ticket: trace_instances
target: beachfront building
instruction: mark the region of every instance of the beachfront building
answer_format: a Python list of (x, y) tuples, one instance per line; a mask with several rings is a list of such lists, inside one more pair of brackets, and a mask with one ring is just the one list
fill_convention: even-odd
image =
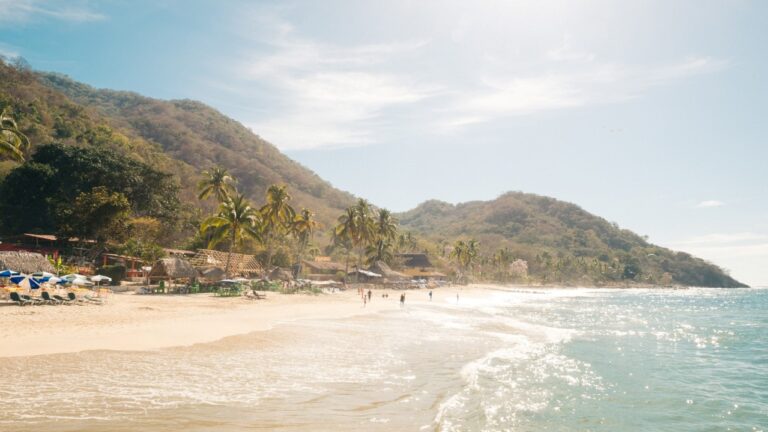
[(9, 251), (0, 251), (0, 270), (8, 269), (27, 274), (31, 274), (39, 272), (44, 272), (55, 273), (55, 268), (46, 257), (38, 253), (31, 252)]
[(330, 257), (324, 256), (318, 256), (311, 260), (302, 260), (302, 276), (307, 279), (314, 280), (338, 280), (342, 278), (346, 268), (344, 264), (331, 261)]
[(161, 281), (165, 281), (172, 285), (176, 281), (181, 280), (192, 281), (198, 277), (198, 272), (187, 260), (177, 257), (169, 257), (160, 259), (154, 263), (148, 277), (151, 283), (155, 283)]
[(403, 268), (402, 272), (412, 279), (420, 279), (442, 281), (447, 279), (447, 275), (438, 271), (434, 266), (427, 255), (423, 253), (405, 253), (396, 255), (396, 260), (402, 263)]
[[(229, 260), (229, 272), (228, 277), (259, 277), (262, 273), (262, 267), (259, 263), (254, 255), (235, 253), (231, 253)], [(188, 260), (192, 266), (200, 271), (210, 272), (212, 267), (218, 268), (226, 273), (227, 262), (228, 258), (228, 252), (206, 249), (200, 249)]]
[(369, 267), (368, 271), (378, 274), (382, 275), (382, 280), (379, 282), (386, 283), (398, 283), (403, 282), (409, 279), (409, 276), (403, 273), (392, 270), (385, 262), (381, 261), (377, 261)]

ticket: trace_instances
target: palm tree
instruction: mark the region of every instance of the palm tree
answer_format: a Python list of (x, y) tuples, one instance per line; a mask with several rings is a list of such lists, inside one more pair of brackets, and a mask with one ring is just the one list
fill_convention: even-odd
[(345, 211), (338, 219), (338, 225), (333, 229), (332, 236), (334, 246), (344, 248), (346, 252), (345, 267), (345, 283), (349, 268), (350, 253), (352, 249), (357, 229), (357, 219), (354, 207), (348, 207)]
[(398, 226), (398, 220), (392, 216), (391, 212), (385, 209), (380, 209), (374, 222), (373, 227), (373, 242), (367, 246), (365, 252), (368, 258), (368, 264), (380, 260), (389, 263), (393, 259), (392, 248), (392, 243), (397, 236)]
[(267, 189), (266, 196), (266, 203), (260, 210), (262, 221), (262, 228), (267, 254), (266, 266), (268, 271), (271, 264), (274, 242), (278, 236), (285, 234), (289, 231), (296, 215), (294, 210), (289, 204), (291, 197), (287, 190), (287, 186), (282, 186), (272, 185)]
[[(366, 247), (375, 241), (376, 235), (375, 231), (374, 220), (371, 214), (372, 210), (370, 203), (366, 200), (361, 198), (353, 207), (356, 220), (353, 242), (353, 246), (358, 249), (358, 266), (362, 266), (363, 262), (363, 257)], [(358, 277), (359, 282), (359, 273), (357, 273)]]
[(24, 162), (24, 152), (28, 150), (30, 146), (30, 141), (18, 128), (17, 124), (13, 117), (7, 114), (5, 108), (0, 114), (0, 155), (9, 157), (9, 158), (19, 162)]
[(225, 240), (229, 240), (229, 246), (225, 272), (228, 278), (232, 252), (246, 237), (257, 239), (261, 238), (258, 229), (260, 222), (260, 214), (248, 201), (242, 194), (236, 194), (220, 205), (218, 214), (210, 217), (203, 221), (201, 228), (202, 233), (211, 233), (210, 241), (208, 247), (212, 247)]
[(366, 247), (365, 253), (367, 257), (366, 263), (370, 265), (378, 261), (383, 261), (387, 263), (390, 263), (394, 257), (392, 250), (392, 243), (384, 239), (379, 238), (370, 245)]
[(479, 244), (475, 239), (470, 239), (467, 243), (465, 260), (466, 266), (470, 270), (470, 274), (474, 274), (474, 264), (478, 256), (479, 252)]
[(506, 247), (505, 248), (499, 249), (494, 255), (493, 259), (494, 263), (497, 267), (498, 275), (501, 280), (506, 281), (508, 274), (509, 267), (512, 262), (514, 258), (511, 251)]
[(237, 181), (228, 172), (225, 168), (215, 166), (201, 173), (205, 177), (198, 182), (197, 188), (199, 192), (198, 199), (203, 200), (214, 194), (219, 203), (224, 203), (232, 194), (236, 192), (234, 185)]
[(300, 274), (303, 254), (312, 238), (315, 228), (317, 228), (319, 224), (314, 218), (314, 214), (310, 211), (306, 209), (302, 209), (300, 213), (295, 216), (291, 226), (291, 232), (297, 240), (297, 268), (296, 275)]

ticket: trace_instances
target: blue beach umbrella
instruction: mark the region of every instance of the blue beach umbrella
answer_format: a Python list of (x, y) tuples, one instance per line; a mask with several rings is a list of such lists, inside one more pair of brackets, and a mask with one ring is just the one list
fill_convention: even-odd
[(14, 271), (9, 269), (4, 270), (0, 271), (0, 277), (5, 278), (11, 277), (12, 276), (19, 275), (19, 272)]
[(20, 275), (16, 276), (11, 276), (10, 281), (22, 288), (31, 289), (40, 289), (40, 282), (34, 278), (28, 275)]

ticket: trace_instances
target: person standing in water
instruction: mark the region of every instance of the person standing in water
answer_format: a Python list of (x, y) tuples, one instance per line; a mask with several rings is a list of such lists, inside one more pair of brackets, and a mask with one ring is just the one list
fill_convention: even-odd
[(459, 293), (456, 294), (456, 300), (458, 304), (459, 301)]
[(429, 300), (432, 301), (432, 298), (433, 294), (431, 290), (429, 292)]
[(400, 297), (400, 307), (404, 307), (405, 301), (405, 293), (402, 293)]
[(371, 301), (372, 295), (372, 291), (369, 289), (367, 293), (369, 303)]

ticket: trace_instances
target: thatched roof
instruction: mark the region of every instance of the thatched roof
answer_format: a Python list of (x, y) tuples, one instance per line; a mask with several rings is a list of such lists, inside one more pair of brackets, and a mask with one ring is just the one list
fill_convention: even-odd
[(397, 254), (395, 258), (402, 260), (405, 267), (418, 268), (429, 268), (433, 266), (426, 254), (422, 253), (408, 253), (404, 254)]
[(448, 277), (443, 273), (436, 271), (427, 269), (413, 268), (404, 269), (404, 273), (410, 277), (417, 278), (427, 278), (440, 279)]
[(308, 268), (313, 272), (332, 272), (345, 271), (345, 266), (344, 264), (328, 261), (316, 261), (302, 260), (302, 265)]
[(277, 267), (271, 271), (269, 275), (269, 279), (272, 280), (290, 281), (294, 279), (293, 278), (290, 272), (281, 268)]
[[(253, 255), (249, 255), (236, 253), (232, 253), (230, 258), (229, 269), (230, 275), (243, 275), (260, 274), (262, 270), (261, 266)], [(226, 270), (228, 253), (220, 251), (205, 249), (199, 249), (194, 257), (190, 258), (190, 263), (195, 267), (199, 269), (214, 266)]]
[(48, 259), (41, 254), (28, 252), (4, 251), (0, 253), (0, 270), (8, 269), (29, 274), (37, 272), (49, 272), (54, 273), (55, 269)]
[(389, 280), (397, 280), (406, 279), (409, 277), (402, 273), (392, 270), (385, 262), (381, 261), (377, 261), (372, 265), (370, 266), (368, 270), (382, 275), (385, 278)]
[(149, 275), (149, 279), (163, 279), (168, 278), (175, 279), (196, 278), (198, 275), (197, 271), (187, 260), (177, 257), (161, 258), (153, 265)]
[(215, 282), (223, 279), (225, 275), (224, 270), (218, 267), (212, 266), (206, 268), (198, 269), (201, 276), (209, 281)]

